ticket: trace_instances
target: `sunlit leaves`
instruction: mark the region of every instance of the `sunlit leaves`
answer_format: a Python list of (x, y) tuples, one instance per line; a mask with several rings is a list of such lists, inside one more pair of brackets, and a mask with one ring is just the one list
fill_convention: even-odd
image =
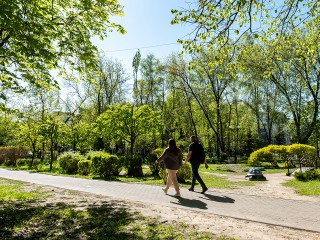
[(3, 79), (9, 79), (10, 83), (1, 86), (2, 88), (21, 89), (22, 85), (20, 81), (30, 83), (38, 87), (51, 87), (52, 84), (57, 86), (56, 82), (52, 81), (51, 70), (56, 69), (66, 61), (71, 68), (77, 66), (79, 70), (84, 71), (86, 67), (93, 67), (96, 63), (96, 49), (91, 42), (91, 37), (97, 35), (102, 37), (106, 37), (109, 31), (115, 29), (121, 33), (125, 32), (122, 26), (111, 21), (109, 16), (119, 15), (123, 15), (122, 8), (116, 0), (102, 0), (84, 1), (80, 0), (68, 1), (24, 0), (26, 1), (11, 0), (13, 1), (1, 1), (0, 6), (0, 64), (1, 84)]
[[(296, 27), (312, 18), (319, 19), (319, 2), (316, 0), (293, 0), (281, 2), (271, 0), (267, 1), (259, 0), (252, 1), (246, 0), (239, 0), (233, 1), (225, 0), (221, 1), (215, 0), (210, 1), (196, 1), (189, 4), (190, 9), (185, 9), (180, 11), (176, 10), (171, 10), (175, 16), (171, 24), (186, 23), (194, 25), (194, 30), (191, 34), (191, 38), (180, 41), (184, 46), (186, 52), (190, 53), (199, 51), (198, 45), (210, 46), (212, 44), (216, 44), (223, 47), (230, 42), (236, 42), (246, 33), (253, 34), (254, 38), (264, 38), (266, 41), (271, 38), (276, 34), (282, 35), (290, 28)], [(264, 34), (256, 35), (260, 32)], [(308, 7), (305, 6), (308, 2)]]

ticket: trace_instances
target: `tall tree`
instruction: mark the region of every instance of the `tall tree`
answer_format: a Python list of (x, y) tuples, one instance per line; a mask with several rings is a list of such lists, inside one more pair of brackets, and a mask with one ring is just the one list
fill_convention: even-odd
[(137, 138), (148, 134), (152, 134), (155, 132), (159, 132), (161, 124), (160, 116), (158, 112), (154, 111), (147, 105), (145, 105), (138, 107), (128, 104), (121, 105), (117, 104), (119, 105), (109, 106), (105, 112), (98, 117), (97, 122), (97, 130), (100, 135), (107, 140), (124, 140), (129, 143), (131, 155), (134, 153), (134, 146)]
[(141, 55), (140, 50), (138, 50), (135, 55), (133, 59), (132, 65), (133, 69), (134, 84), (133, 85), (133, 98), (136, 103), (137, 103), (137, 99), (138, 83), (138, 72), (140, 64), (141, 59)]
[(141, 78), (138, 82), (137, 97), (140, 105), (146, 105), (144, 104), (151, 105), (152, 109), (156, 109), (158, 103), (161, 103), (162, 97), (162, 86), (163, 80), (162, 73), (163, 72), (159, 71), (160, 61), (152, 54), (150, 54), (141, 60), (140, 69), (141, 74)]

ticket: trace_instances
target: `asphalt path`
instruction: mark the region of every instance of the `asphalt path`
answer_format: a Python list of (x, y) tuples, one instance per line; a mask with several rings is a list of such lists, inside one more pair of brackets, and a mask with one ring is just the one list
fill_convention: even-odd
[(174, 191), (172, 187), (166, 196), (159, 186), (121, 182), (115, 181), (109, 181), (86, 179), (27, 172), (3, 169), (0, 168), (0, 177), (4, 178), (18, 180), (43, 185), (107, 196), (130, 201), (135, 202), (154, 204), (185, 209), (191, 209), (195, 211), (204, 212), (212, 214), (240, 219), (304, 230), (312, 231), (320, 233), (320, 202), (301, 201), (251, 195), (225, 193), (222, 191), (213, 190), (209, 189), (205, 194), (200, 194), (201, 189), (197, 192), (191, 192), (184, 188), (181, 189), (181, 197), (173, 197)]

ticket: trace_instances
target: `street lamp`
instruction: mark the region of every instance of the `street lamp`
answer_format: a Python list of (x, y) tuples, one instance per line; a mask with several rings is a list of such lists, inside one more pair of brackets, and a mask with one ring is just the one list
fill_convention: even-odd
[[(239, 132), (240, 126), (238, 125), (234, 128), (236, 132), (236, 137), (234, 152), (234, 162), (237, 163), (237, 156), (238, 148), (239, 136)], [(230, 151), (230, 138), (228, 135), (228, 147)], [(233, 130), (233, 128), (230, 124), (229, 128), (229, 132)], [(234, 137), (234, 134), (233, 135)]]
[(236, 143), (235, 152), (235, 156), (234, 160), (235, 158), (235, 163), (237, 163), (237, 156), (238, 146), (239, 138), (238, 134), (239, 136), (239, 131), (240, 127), (238, 124), (236, 127)]

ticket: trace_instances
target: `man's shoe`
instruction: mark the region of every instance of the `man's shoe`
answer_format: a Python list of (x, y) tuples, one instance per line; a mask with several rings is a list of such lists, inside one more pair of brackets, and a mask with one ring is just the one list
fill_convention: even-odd
[(189, 188), (188, 190), (193, 192), (194, 190), (194, 188)]
[(204, 194), (208, 189), (209, 188), (204, 188), (201, 193), (202, 194)]
[(162, 189), (165, 194), (167, 194), (167, 189), (163, 188)]

